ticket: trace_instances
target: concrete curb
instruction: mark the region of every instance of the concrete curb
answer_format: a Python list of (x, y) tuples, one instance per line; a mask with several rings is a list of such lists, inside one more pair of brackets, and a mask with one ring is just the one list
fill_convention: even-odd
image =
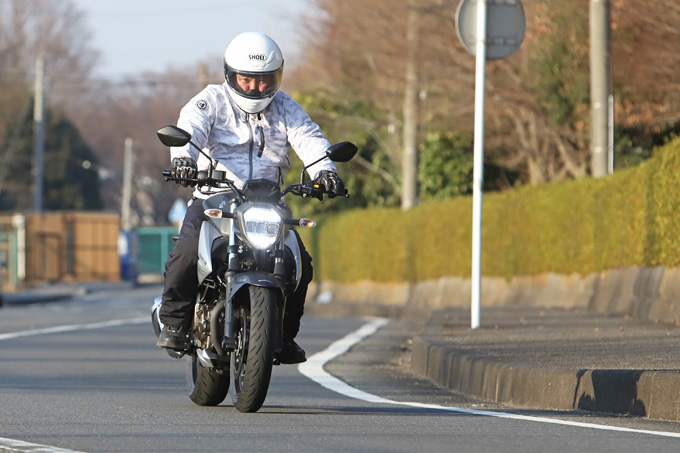
[[(577, 369), (526, 365), (512, 365), (454, 350), (455, 345), (438, 336), (438, 322), (428, 318), (435, 309), (451, 307), (470, 307), (470, 280), (458, 277), (445, 277), (413, 284), (395, 283), (358, 282), (348, 284), (324, 282), (310, 288), (310, 295), (315, 293), (327, 304), (308, 304), (307, 311), (317, 315), (372, 316), (417, 320), (421, 326), (421, 333), (413, 338), (412, 371), (443, 386), (487, 400), (519, 408), (590, 411), (641, 416), (662, 420), (680, 421), (680, 406), (674, 396), (680, 394), (680, 373), (676, 370)], [(482, 278), (482, 307), (523, 307), (575, 309), (585, 312), (626, 316), (652, 322), (680, 325), (680, 268), (646, 267), (632, 267), (593, 273), (584, 276), (548, 273), (530, 277), (498, 278)]]
[(442, 344), (416, 336), (413, 341), (412, 362), (413, 371), (445, 387), (486, 400), (519, 408), (562, 410), (574, 410), (578, 409), (595, 412), (642, 416), (660, 420), (680, 421), (680, 406), (674, 396), (680, 393), (680, 374), (676, 371), (666, 371), (545, 368), (529, 366), (513, 366), (459, 353), (450, 349), (450, 345)]

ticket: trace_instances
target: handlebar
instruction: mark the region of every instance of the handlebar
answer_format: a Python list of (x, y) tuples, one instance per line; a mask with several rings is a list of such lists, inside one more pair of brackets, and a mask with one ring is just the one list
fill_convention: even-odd
[(233, 181), (225, 178), (217, 179), (208, 177), (208, 172), (204, 171), (199, 171), (196, 178), (181, 178), (173, 177), (171, 170), (166, 169), (161, 172), (166, 182), (167, 181), (172, 181), (177, 183), (186, 182), (191, 183), (192, 186), (206, 186), (214, 188), (227, 188), (235, 193), (240, 198), (242, 202), (246, 202), (242, 192), (236, 187)]
[[(223, 187), (225, 185), (231, 189), (242, 197), (242, 192), (236, 188), (232, 180), (224, 179), (215, 179), (206, 177), (188, 178), (176, 178), (171, 175), (171, 170), (162, 170), (162, 175), (166, 181), (181, 182), (187, 182), (202, 186), (207, 186), (215, 188)], [(331, 195), (323, 187), (313, 181), (309, 181), (301, 184), (294, 184), (287, 187), (282, 193), (283, 196), (289, 193), (306, 198), (315, 198), (323, 201), (323, 194)], [(345, 193), (335, 195), (338, 196), (343, 196), (347, 198), (351, 197), (345, 188)]]
[[(333, 195), (328, 192), (321, 186), (313, 181), (310, 181), (305, 183), (299, 184), (294, 184), (288, 187), (283, 191), (283, 195), (290, 193), (300, 196), (304, 198), (315, 198), (323, 201), (323, 195), (326, 194), (330, 196)], [(337, 196), (343, 196), (347, 198), (351, 197), (345, 188), (345, 193), (336, 195)]]
[(228, 179), (224, 178), (217, 179), (208, 177), (208, 173), (205, 171), (199, 171), (196, 178), (183, 178), (173, 177), (171, 170), (166, 169), (161, 172), (165, 180), (165, 181), (182, 182), (186, 182), (193, 183), (200, 186), (208, 186), (218, 188), (225, 185), (235, 190), (234, 182)]

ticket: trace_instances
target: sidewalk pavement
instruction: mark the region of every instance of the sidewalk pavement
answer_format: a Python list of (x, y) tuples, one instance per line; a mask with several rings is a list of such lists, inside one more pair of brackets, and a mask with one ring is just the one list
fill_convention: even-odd
[(510, 306), (481, 309), (482, 328), (470, 329), (470, 311), (462, 309), (435, 310), (414, 338), (412, 354), (412, 367), (414, 371), (446, 387), (487, 400), (517, 408), (576, 410), (633, 415), (665, 420), (680, 421), (680, 327), (637, 320), (627, 317), (572, 310)]
[(482, 308), (480, 329), (470, 329), (470, 310), (462, 308), (444, 308), (425, 313), (416, 309), (347, 303), (331, 303), (326, 305), (311, 303), (307, 312), (323, 316), (381, 316), (416, 321), (419, 327), (413, 336), (411, 367), (415, 373), (453, 390), (514, 408), (557, 410), (579, 410), (640, 416), (663, 420), (680, 421), (680, 326), (643, 321), (622, 315), (599, 314), (582, 310), (512, 306)]

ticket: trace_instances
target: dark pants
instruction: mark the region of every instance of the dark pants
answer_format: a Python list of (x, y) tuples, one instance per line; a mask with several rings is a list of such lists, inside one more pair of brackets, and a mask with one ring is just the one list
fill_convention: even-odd
[[(201, 199), (195, 199), (188, 208), (180, 231), (179, 238), (174, 248), (170, 253), (165, 264), (165, 287), (162, 297), (163, 301), (160, 310), (161, 321), (166, 325), (190, 327), (192, 320), (199, 282), (197, 274), (198, 248), (198, 239), (201, 225), (205, 218)], [(300, 329), (300, 320), (303, 314), (307, 290), (313, 276), (312, 259), (306, 250), (297, 232), (295, 233), (301, 251), (302, 273), (301, 280), (296, 290), (287, 300), (283, 326), (283, 334), (284, 340), (293, 340)]]

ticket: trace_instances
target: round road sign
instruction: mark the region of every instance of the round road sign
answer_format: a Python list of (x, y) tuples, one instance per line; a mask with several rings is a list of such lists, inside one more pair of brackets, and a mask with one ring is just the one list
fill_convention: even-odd
[[(526, 21), (523, 7), (520, 0), (487, 0), (487, 25), (486, 48), (486, 60), (503, 59), (513, 54), (520, 46), (524, 38), (526, 29)], [(457, 8), (456, 21), (458, 36), (465, 47), (471, 54), (475, 55), (476, 47), (477, 15), (477, 0), (462, 0)]]

